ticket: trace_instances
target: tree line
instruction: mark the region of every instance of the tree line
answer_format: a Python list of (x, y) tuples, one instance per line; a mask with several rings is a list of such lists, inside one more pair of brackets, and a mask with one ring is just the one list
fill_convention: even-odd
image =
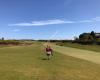
[(82, 44), (99, 44), (100, 46), (100, 33), (96, 33), (93, 31), (89, 32), (91, 33), (83, 33), (79, 35), (79, 38), (74, 38), (76, 39), (72, 42), (74, 42)]

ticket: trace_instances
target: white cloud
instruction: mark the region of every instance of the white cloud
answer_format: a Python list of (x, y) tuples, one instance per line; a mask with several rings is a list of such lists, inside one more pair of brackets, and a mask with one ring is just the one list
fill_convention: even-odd
[(94, 22), (91, 20), (81, 20), (83, 21), (78, 21), (78, 23), (83, 23)]
[(100, 17), (96, 17), (91, 20), (97, 21), (100, 21)]
[(78, 21), (78, 23), (84, 23), (95, 22), (100, 21), (100, 17), (96, 17), (94, 18), (88, 19), (86, 20)]
[(32, 24), (30, 23), (18, 23), (14, 24), (10, 24), (7, 26), (32, 26)]
[(42, 21), (33, 21), (30, 23), (21, 23), (13, 24), (9, 24), (9, 26), (42, 26), (47, 25), (60, 24), (71, 23), (75, 23), (73, 21), (69, 21), (65, 20), (55, 19), (56, 20), (52, 20)]
[(33, 21), (32, 24), (38, 26), (45, 25), (58, 24), (71, 23), (73, 23), (71, 21), (67, 21), (58, 19), (54, 20), (50, 20), (44, 21)]
[(85, 20), (79, 22), (95, 22), (100, 21), (100, 17), (96, 17), (94, 18), (89, 19), (91, 20)]
[[(61, 24), (66, 24), (79, 23), (87, 23), (100, 21), (100, 17), (94, 17), (96, 18), (87, 19), (87, 20), (73, 21), (68, 20), (56, 19), (43, 21), (33, 21), (29, 23), (22, 23), (10, 24), (7, 26), (43, 26), (48, 25)], [(17, 31), (16, 29), (15, 31)]]
[(15, 29), (11, 31), (17, 32), (20, 31), (19, 29)]

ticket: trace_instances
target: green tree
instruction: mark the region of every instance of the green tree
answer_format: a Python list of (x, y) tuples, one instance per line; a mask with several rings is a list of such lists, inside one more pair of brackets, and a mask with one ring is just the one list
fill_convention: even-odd
[(79, 41), (82, 43), (93, 43), (94, 40), (93, 36), (88, 33), (82, 33), (84, 34), (80, 34), (79, 37)]
[(95, 41), (95, 32), (93, 31), (92, 30), (90, 34), (94, 39)]

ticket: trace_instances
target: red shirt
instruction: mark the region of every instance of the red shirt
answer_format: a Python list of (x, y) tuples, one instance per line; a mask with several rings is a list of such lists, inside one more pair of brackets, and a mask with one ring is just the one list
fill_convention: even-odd
[(46, 48), (46, 52), (52, 52), (52, 49), (50, 48)]

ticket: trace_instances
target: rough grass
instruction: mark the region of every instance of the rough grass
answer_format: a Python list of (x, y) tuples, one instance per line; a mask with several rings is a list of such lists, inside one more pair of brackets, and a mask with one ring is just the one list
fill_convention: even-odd
[(76, 43), (66, 42), (64, 43), (58, 42), (57, 45), (70, 47), (75, 48), (86, 50), (94, 51), (99, 52), (100, 52), (100, 45), (84, 45)]
[(10, 47), (0, 48), (0, 80), (100, 80), (100, 65), (96, 64), (83, 60), (67, 56), (61, 54), (56, 52), (55, 53), (51, 60), (46, 60), (46, 57), (43, 51), (43, 46), (37, 43), (36, 44), (29, 46), (24, 46), (18, 47), (20, 46), (14, 47)]

